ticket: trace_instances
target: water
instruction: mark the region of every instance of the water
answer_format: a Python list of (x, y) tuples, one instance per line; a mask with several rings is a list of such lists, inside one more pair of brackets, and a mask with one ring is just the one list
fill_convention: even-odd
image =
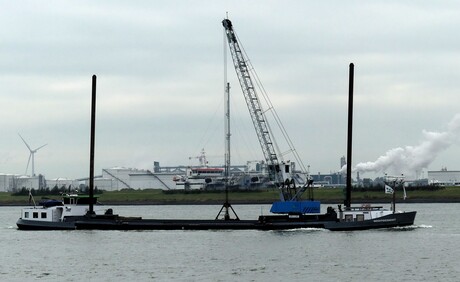
[[(394, 229), (344, 232), (334, 232), (318, 229), (306, 229), (287, 231), (65, 231), (20, 231), (16, 229), (15, 223), (20, 214), (20, 207), (0, 207), (0, 238), (2, 253), (0, 260), (0, 281), (20, 281), (33, 280), (56, 281), (169, 281), (394, 281), (459, 281), (460, 273), (460, 220), (456, 213), (460, 204), (408, 204), (397, 206), (401, 210), (418, 210), (415, 226)], [(145, 218), (214, 218), (221, 206), (115, 206), (114, 211), (124, 215), (141, 215)], [(251, 205), (233, 206), (241, 219), (251, 219), (262, 213), (267, 214), (269, 206)]]

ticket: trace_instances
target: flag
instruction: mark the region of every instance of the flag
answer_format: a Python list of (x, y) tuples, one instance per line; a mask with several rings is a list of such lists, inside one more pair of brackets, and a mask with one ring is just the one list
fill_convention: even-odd
[(388, 194), (393, 194), (394, 192), (393, 188), (389, 187), (391, 186), (385, 185), (385, 193)]

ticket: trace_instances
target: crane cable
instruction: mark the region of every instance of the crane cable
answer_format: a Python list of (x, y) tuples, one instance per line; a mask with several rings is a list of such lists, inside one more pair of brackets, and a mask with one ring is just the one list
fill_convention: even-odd
[[(268, 94), (260, 79), (245, 50), (244, 47), (235, 31), (233, 30), (236, 37), (247, 60), (246, 62), (249, 67), (248, 69), (253, 75), (255, 82), (263, 97), (268, 108), (264, 113), (269, 111), (272, 115), (276, 123), (289, 147), (289, 150), (286, 152), (291, 152), (298, 163), (300, 167), (302, 174), (306, 176), (307, 183), (310, 176), (303, 163), (300, 157), (280, 118), (268, 95)], [(280, 150), (275, 138), (274, 137), (269, 123), (267, 123), (269, 127), (272, 136), (272, 140), (281, 159), (282, 160), (283, 155)]]

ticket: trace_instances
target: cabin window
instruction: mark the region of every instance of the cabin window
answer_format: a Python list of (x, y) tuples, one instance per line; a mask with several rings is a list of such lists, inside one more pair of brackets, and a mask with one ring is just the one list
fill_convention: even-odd
[(72, 205), (77, 204), (77, 199), (73, 198), (64, 198), (64, 204), (68, 204)]
[(357, 215), (356, 216), (356, 221), (364, 221), (364, 214), (359, 214)]
[(351, 214), (346, 214), (345, 217), (345, 221), (348, 222), (352, 222), (353, 220), (353, 215)]
[(38, 218), (38, 212), (33, 212), (33, 218)]
[(44, 219), (48, 218), (47, 217), (47, 213), (46, 212), (42, 212), (41, 214), (41, 218)]
[(25, 218), (29, 218), (29, 212), (25, 212), (24, 216)]

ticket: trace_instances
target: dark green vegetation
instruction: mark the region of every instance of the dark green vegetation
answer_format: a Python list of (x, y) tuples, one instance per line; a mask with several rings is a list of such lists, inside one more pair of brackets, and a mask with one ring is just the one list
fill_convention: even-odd
[[(221, 192), (201, 192), (179, 193), (165, 193), (158, 189), (149, 189), (145, 190), (140, 190), (104, 191), (104, 193), (99, 195), (99, 201), (105, 204), (180, 204), (222, 204), (225, 198), (225, 193)], [(460, 187), (447, 187), (436, 190), (421, 190), (407, 191), (407, 198), (405, 202), (460, 202)], [(271, 191), (249, 192), (229, 192), (230, 202), (236, 204), (246, 204), (271, 203), (280, 199), (277, 190), (269, 190)], [(352, 202), (358, 203), (387, 202), (391, 202), (391, 195), (383, 193), (383, 190), (373, 191), (362, 190), (358, 188), (353, 190), (352, 197)], [(319, 188), (314, 190), (314, 198), (324, 203), (342, 203), (344, 195), (342, 188)], [(0, 205), (27, 205), (29, 199), (28, 195), (22, 195), (14, 196), (10, 193), (4, 192), (0, 192)], [(59, 199), (59, 195), (34, 195), (36, 203), (43, 197)], [(397, 190), (396, 198), (398, 202), (403, 202), (403, 191)]]
[[(56, 185), (55, 187), (51, 189), (50, 188), (34, 190), (36, 189), (32, 189), (29, 192), (29, 190), (25, 188), (22, 188), (21, 190), (12, 193), (12, 196), (28, 196), (30, 193), (35, 196), (52, 196), (50, 195), (58, 196), (64, 193), (68, 193), (72, 192), (63, 187), (59, 189)], [(100, 190), (99, 190), (95, 186), (94, 193), (95, 194), (100, 194), (104, 192)], [(87, 188), (84, 190), (86, 191), (82, 191), (83, 193), (86, 192)]]

